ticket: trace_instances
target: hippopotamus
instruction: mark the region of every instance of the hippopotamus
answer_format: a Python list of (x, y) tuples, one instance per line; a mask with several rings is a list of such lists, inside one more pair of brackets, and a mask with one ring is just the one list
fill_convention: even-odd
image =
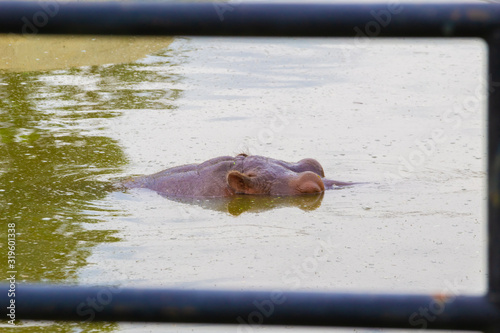
[(214, 158), (199, 164), (191, 164), (170, 168), (154, 174), (128, 179), (122, 182), (121, 186), (125, 188), (147, 188), (153, 190), (166, 197), (204, 198), (217, 197), (228, 197), (243, 194), (278, 196), (291, 196), (321, 193), (328, 189), (340, 186), (347, 186), (356, 184), (326, 179), (323, 168), (319, 162), (311, 158), (303, 159), (295, 163), (291, 163), (271, 158), (255, 155), (239, 154), (235, 156), (225, 156)]

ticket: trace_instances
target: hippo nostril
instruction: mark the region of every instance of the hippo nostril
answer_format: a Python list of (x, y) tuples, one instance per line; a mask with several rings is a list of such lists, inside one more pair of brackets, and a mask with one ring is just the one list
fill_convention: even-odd
[(303, 171), (301, 172), (310, 171), (319, 175), (322, 177), (325, 177), (324, 171), (320, 163), (314, 159), (310, 158), (305, 158), (307, 159), (303, 159), (296, 163), (295, 167), (294, 168), (296, 172)]

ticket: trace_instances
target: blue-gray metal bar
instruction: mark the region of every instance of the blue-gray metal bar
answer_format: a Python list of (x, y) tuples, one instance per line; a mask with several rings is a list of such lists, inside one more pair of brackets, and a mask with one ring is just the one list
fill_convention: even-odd
[[(489, 47), (488, 136), (488, 219), (489, 242), (488, 249), (488, 292), (487, 296), (421, 295), (367, 295), (328, 293), (309, 293), (289, 292), (279, 295), (268, 292), (239, 292), (204, 290), (195, 291), (95, 288), (89, 287), (39, 286), (19, 286), (16, 290), (16, 319), (147, 321), (288, 325), (423, 328), (479, 330), (500, 332), (500, 195), (500, 4), (494, 4), (368, 4), (277, 4), (217, 3), (59, 2), (0, 2), (0, 33), (41, 34), (183, 35), (262, 36), (375, 37), (481, 37), (486, 39)], [(0, 303), (2, 316), (9, 313), (8, 286), (0, 285)]]
[[(487, 38), (488, 46), (488, 119), (487, 125), (488, 135), (488, 232), (488, 292), (491, 301), (500, 306), (500, 30), (496, 30)], [(500, 326), (498, 326), (495, 331), (500, 333)]]
[(46, 34), (97, 34), (138, 35), (208, 35), (231, 36), (309, 36), (412, 37), (469, 37), (486, 36), (492, 31), (500, 26), (500, 6), (489, 4), (412, 4), (393, 2), (389, 4), (325, 4), (318, 3), (296, 4), (278, 4), (231, 2), (198, 3), (180, 2), (67, 2), (51, 1), (35, 2), (13, 1), (0, 1), (0, 33)]
[[(474, 296), (438, 295), (433, 296), (421, 295), (347, 294), (327, 292), (297, 292), (189, 290), (149, 289), (118, 289), (107, 287), (76, 287), (45, 285), (18, 285), (16, 291), (16, 319), (62, 320), (85, 321), (137, 321), (160, 322), (209, 323), (251, 325), (294, 325), (360, 327), (423, 328), (465, 330), (487, 330), (500, 322), (500, 312), (486, 297)], [(9, 311), (8, 286), (2, 285), (0, 289), (0, 308), (4, 319)]]

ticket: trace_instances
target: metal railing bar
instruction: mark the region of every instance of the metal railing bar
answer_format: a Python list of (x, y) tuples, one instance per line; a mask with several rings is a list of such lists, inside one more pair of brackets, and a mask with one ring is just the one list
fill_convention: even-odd
[[(424, 328), (467, 330), (500, 331), (500, 198), (500, 87), (496, 85), (500, 80), (500, 4), (494, 4), (362, 4), (282, 4), (242, 3), (102, 2), (25, 2), (1, 1), (0, 6), (0, 33), (35, 34), (76, 34), (238, 36), (371, 37), (478, 37), (486, 39), (489, 48), (488, 135), (488, 294), (484, 296), (353, 294), (339, 293), (285, 292), (279, 295), (266, 291), (246, 291), (142, 289), (116, 289), (108, 287), (75, 287), (48, 285), (19, 285), (16, 291), (16, 319), (142, 321), (285, 325), (415, 328)], [(0, 304), (2, 317), (9, 314), (8, 285), (0, 285)]]
[[(122, 289), (107, 287), (98, 287), (43, 285), (19, 285), (16, 291), (16, 319), (92, 321), (133, 321), (156, 322), (209, 323), (249, 325), (253, 324), (280, 325), (364, 327), (451, 329), (456, 330), (486, 330), (500, 322), (500, 310), (490, 303), (486, 296), (429, 295), (399, 294), (358, 294), (323, 292), (228, 291), (216, 290)], [(3, 312), (8, 311), (7, 285), (0, 285), (0, 306)]]
[(488, 153), (488, 242), (488, 290), (490, 298), (495, 304), (500, 304), (500, 111), (500, 30), (496, 30), (487, 40), (488, 44), (488, 118), (487, 125), (488, 145), (487, 149)]
[(393, 4), (336, 4), (314, 3), (303, 4), (265, 3), (233, 3), (215, 2), (211, 3), (167, 2), (70, 2), (50, 1), (46, 2), (2, 1), (0, 5), (0, 33), (37, 34), (102, 34), (131, 35), (266, 36), (381, 37), (485, 37), (500, 26), (500, 6), (492, 4)]

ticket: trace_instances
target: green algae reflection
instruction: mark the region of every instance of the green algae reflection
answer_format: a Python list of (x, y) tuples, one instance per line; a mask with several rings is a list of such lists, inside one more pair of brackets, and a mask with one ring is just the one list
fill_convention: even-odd
[[(6, 73), (0, 74), (0, 206), (3, 225), (1, 245), (2, 258), (6, 258), (7, 223), (16, 222), (16, 265), (18, 286), (25, 282), (34, 283), (77, 283), (79, 268), (85, 265), (93, 247), (102, 243), (120, 241), (113, 230), (93, 230), (85, 225), (103, 222), (103, 215), (121, 214), (98, 204), (110, 191), (110, 180), (126, 163), (125, 155), (117, 142), (105, 134), (109, 119), (120, 116), (124, 109), (160, 108), (172, 109), (172, 101), (178, 97), (180, 92), (175, 90), (162, 91), (134, 89), (137, 83), (164, 81), (169, 79), (163, 75), (160, 79), (155, 70), (148, 70), (148, 64), (133, 63), (128, 64), (86, 67), (48, 72)], [(114, 330), (117, 324), (103, 323), (92, 325), (76, 323), (29, 324), (24, 322), (15, 332), (70, 331)], [(3, 260), (0, 266), (7, 272), (7, 260)], [(169, 82), (177, 80), (173, 76)]]

